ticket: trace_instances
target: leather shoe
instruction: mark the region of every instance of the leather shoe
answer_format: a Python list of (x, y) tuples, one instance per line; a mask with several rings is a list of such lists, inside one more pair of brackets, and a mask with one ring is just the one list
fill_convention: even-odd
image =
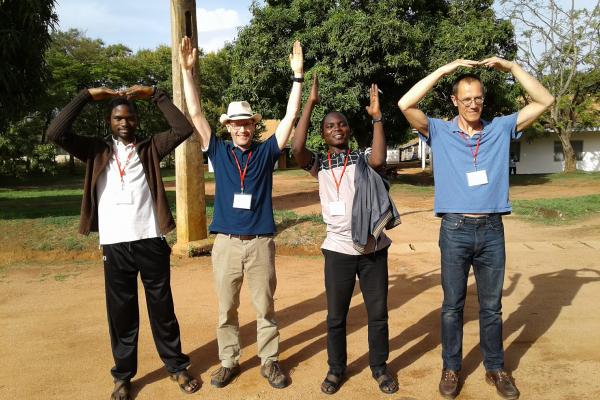
[(520, 395), (520, 393), (516, 386), (512, 377), (504, 370), (500, 369), (501, 370), (487, 371), (486, 374), (486, 382), (491, 385), (495, 386), (498, 394), (505, 399), (511, 400), (518, 399)]
[(457, 396), (458, 392), (459, 378), (458, 372), (448, 369), (443, 369), (441, 379), (439, 385), (439, 392), (444, 398), (453, 399)]

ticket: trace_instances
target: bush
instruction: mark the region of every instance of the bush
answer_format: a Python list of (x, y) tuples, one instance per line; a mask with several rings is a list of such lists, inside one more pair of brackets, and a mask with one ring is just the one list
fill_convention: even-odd
[(56, 154), (56, 149), (54, 145), (50, 144), (39, 144), (34, 147), (32, 152), (31, 161), (31, 171), (46, 173), (52, 174), (52, 175), (56, 174), (56, 164), (55, 160)]

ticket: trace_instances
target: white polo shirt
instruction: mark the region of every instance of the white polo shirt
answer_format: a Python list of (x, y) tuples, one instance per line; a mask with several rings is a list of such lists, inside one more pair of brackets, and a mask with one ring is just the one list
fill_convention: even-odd
[(96, 192), (98, 200), (98, 218), (100, 245), (127, 242), (160, 236), (160, 232), (152, 198), (141, 161), (133, 144), (126, 145), (113, 138), (113, 155), (104, 171), (99, 176), (96, 187)]

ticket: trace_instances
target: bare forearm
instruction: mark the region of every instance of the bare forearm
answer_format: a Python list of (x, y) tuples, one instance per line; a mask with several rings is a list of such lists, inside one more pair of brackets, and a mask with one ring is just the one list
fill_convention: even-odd
[(310, 160), (311, 155), (306, 146), (306, 141), (312, 113), (316, 104), (309, 99), (305, 105), (301, 116), (295, 130), (292, 145), (292, 152), (297, 162), (301, 166), (305, 166)]
[(193, 76), (192, 70), (182, 69), (183, 81), (183, 85), (187, 108), (190, 115), (201, 113), (201, 109), (199, 96)]
[(399, 100), (398, 105), (401, 110), (404, 111), (409, 108), (416, 107), (419, 102), (430, 92), (437, 83), (444, 75), (443, 71), (440, 69), (438, 69), (432, 73), (418, 82)]
[(372, 150), (371, 155), (369, 159), (369, 163), (374, 169), (378, 169), (385, 165), (386, 160), (387, 156), (386, 147), (386, 142), (385, 135), (383, 127), (383, 122), (376, 122), (373, 126), (373, 133)]
[(277, 128), (275, 133), (280, 150), (284, 148), (290, 136), (294, 121), (298, 114), (300, 108), (301, 94), (302, 86), (300, 82), (294, 82), (292, 88), (288, 102), (285, 116), (281, 121)]
[(185, 94), (187, 108), (193, 123), (200, 136), (201, 146), (204, 150), (207, 147), (210, 139), (211, 131), (210, 126), (202, 111), (200, 100), (193, 76), (192, 71), (188, 69), (182, 69), (183, 76), (184, 96)]
[(532, 101), (545, 107), (549, 107), (554, 102), (554, 98), (550, 92), (536, 79), (522, 68), (521, 66), (514, 62), (513, 61), (510, 71), (529, 96), (531, 97)]

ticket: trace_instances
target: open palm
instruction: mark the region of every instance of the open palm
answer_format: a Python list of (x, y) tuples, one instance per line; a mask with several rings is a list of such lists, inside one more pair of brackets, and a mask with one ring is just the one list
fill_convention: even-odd
[(193, 68), (196, 62), (197, 56), (197, 49), (193, 47), (192, 42), (190, 38), (186, 36), (186, 37), (182, 38), (179, 50), (179, 59), (181, 66), (185, 69), (189, 70)]

